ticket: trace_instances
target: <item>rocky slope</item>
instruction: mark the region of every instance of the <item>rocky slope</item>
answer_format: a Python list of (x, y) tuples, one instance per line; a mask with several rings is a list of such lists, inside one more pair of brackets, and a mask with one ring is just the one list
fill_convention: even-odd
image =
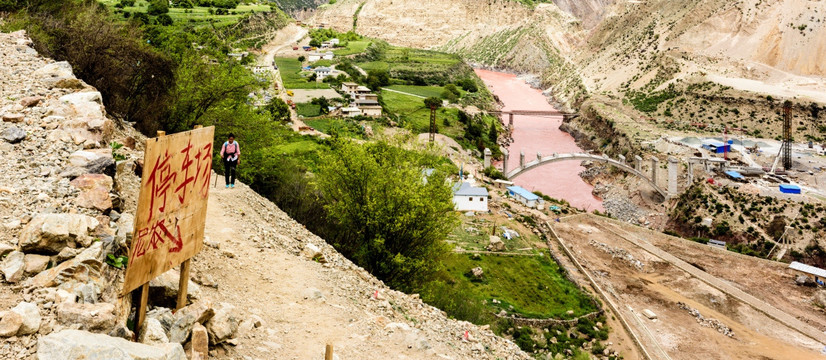
[[(560, 0), (529, 7), (515, 1), (430, 0), (425, 2), (405, 0), (342, 0), (317, 12), (313, 21), (328, 23), (341, 30), (352, 30), (354, 17), (358, 17), (358, 32), (400, 45), (438, 49), (462, 55), (470, 62), (512, 71), (540, 75), (544, 86), (551, 90), (561, 105), (576, 109), (587, 96), (609, 99), (623, 98), (632, 90), (648, 94), (674, 84), (680, 86), (680, 91), (694, 91), (687, 85), (707, 82), (735, 90), (734, 98), (771, 95), (775, 98), (796, 98), (800, 102), (826, 103), (826, 68), (817, 60), (826, 56), (826, 3), (801, 0), (774, 1), (750, 0), (727, 1), (723, 0), (572, 1)], [(735, 120), (735, 116), (723, 116), (723, 120)]]
[(106, 263), (107, 256), (125, 254), (132, 232), (144, 138), (127, 124), (119, 126), (106, 117), (100, 94), (73, 76), (70, 65), (38, 57), (24, 33), (0, 34), (0, 148), (6, 154), (0, 162), (0, 214), (2, 218), (0, 252), (4, 257), (0, 265), (5, 285), (0, 287), (0, 359), (182, 359), (199, 355), (228, 359), (321, 358), (326, 344), (333, 344), (339, 358), (400, 358), (417, 359), (450, 358), (528, 359), (514, 344), (472, 324), (447, 319), (443, 312), (422, 303), (419, 298), (392, 291), (243, 184), (232, 190), (213, 190), (209, 200), (204, 251), (194, 258), (188, 306), (174, 313), (170, 310), (177, 288), (177, 273), (174, 269), (150, 283), (150, 310), (138, 344), (124, 340), (135, 336), (127, 325), (133, 313), (131, 297), (118, 297), (125, 271)]

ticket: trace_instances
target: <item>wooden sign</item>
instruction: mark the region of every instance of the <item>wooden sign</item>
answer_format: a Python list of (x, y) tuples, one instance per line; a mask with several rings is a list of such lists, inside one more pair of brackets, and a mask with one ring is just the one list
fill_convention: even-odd
[(212, 161), (214, 127), (208, 127), (147, 140), (134, 232), (131, 244), (123, 290), (124, 295), (148, 282), (159, 275), (188, 260), (202, 249)]

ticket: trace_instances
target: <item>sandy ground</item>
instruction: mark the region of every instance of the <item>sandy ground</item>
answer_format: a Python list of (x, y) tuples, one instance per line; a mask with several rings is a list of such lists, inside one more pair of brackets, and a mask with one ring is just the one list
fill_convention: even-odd
[(317, 98), (324, 97), (328, 99), (341, 98), (341, 95), (332, 89), (293, 89), (294, 96), (288, 98), (292, 100), (296, 103), (303, 103), (310, 102), (313, 98)]
[[(733, 255), (713, 249), (692, 248), (690, 252), (674, 250), (673, 246), (688, 247), (681, 243), (660, 239), (641, 229), (591, 217), (567, 218), (554, 226), (559, 235), (587, 270), (616, 303), (651, 353), (658, 357), (677, 359), (815, 359), (822, 345), (774, 320), (731, 296), (705, 283), (658, 257), (636, 246), (617, 234), (627, 232), (646, 239), (692, 263), (698, 258), (706, 259), (699, 266), (712, 274), (798, 318), (810, 320), (810, 324), (822, 328), (823, 312), (804, 301), (811, 298), (791, 283), (782, 265), (773, 266), (769, 263)], [(679, 301), (701, 312), (704, 317), (717, 319), (734, 331), (735, 335), (730, 338), (709, 327), (702, 327), (694, 317), (676, 305)], [(644, 309), (649, 309), (658, 315), (658, 320), (654, 322), (641, 315)]]

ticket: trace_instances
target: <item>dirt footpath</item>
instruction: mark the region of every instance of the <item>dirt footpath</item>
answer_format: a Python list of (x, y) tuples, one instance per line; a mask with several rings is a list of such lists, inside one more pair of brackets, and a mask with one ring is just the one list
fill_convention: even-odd
[[(382, 283), (351, 263), (268, 201), (238, 182), (235, 189), (224, 189), (222, 177), (218, 177), (217, 188), (211, 188), (207, 218), (205, 248), (193, 261), (193, 278), (202, 285), (202, 296), (216, 303), (225, 302), (235, 306), (242, 319), (258, 316), (263, 320), (259, 328), (247, 329), (239, 336), (237, 346), (228, 345), (215, 349), (214, 357), (220, 359), (322, 359), (326, 343), (333, 344), (338, 359), (528, 359), (512, 342), (495, 336), (488, 330), (463, 322), (447, 319), (441, 311), (424, 304), (418, 298), (387, 289)], [(464, 330), (470, 331), (473, 341), (463, 341)], [(320, 255), (312, 256), (312, 247), (318, 247)], [(370, 299), (379, 290), (379, 300)]]
[[(642, 340), (648, 352), (659, 357), (675, 359), (815, 359), (823, 345), (767, 316), (734, 296), (708, 284), (663, 258), (633, 244), (630, 240), (652, 239), (652, 234), (640, 228), (590, 216), (569, 217), (553, 225), (559, 236), (595, 280), (618, 306), (634, 331)], [(644, 316), (646, 308), (656, 314), (656, 321)], [(760, 296), (746, 285), (744, 291)], [(704, 249), (693, 249), (700, 257)], [(744, 267), (754, 269), (753, 264), (746, 263)], [(764, 282), (771, 282), (772, 278), (768, 276)], [(727, 256), (722, 252), (713, 255)]]

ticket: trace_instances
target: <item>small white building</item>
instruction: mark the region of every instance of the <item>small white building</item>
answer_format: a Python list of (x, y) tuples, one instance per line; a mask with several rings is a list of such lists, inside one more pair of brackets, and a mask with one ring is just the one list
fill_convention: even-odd
[(332, 69), (328, 67), (317, 67), (313, 70), (316, 76), (317, 81), (321, 81), (325, 78), (332, 75)]
[(329, 40), (329, 43), (334, 46), (340, 44), (340, 40), (338, 38), (334, 38)]
[(344, 107), (342, 108), (341, 109), (341, 115), (345, 117), (354, 117), (362, 115), (362, 114), (361, 110), (357, 107)]
[(471, 211), (488, 212), (488, 201), (489, 195), (487, 189), (482, 187), (473, 187), (469, 182), (463, 182), (454, 186), (454, 193), (453, 200), (456, 210), (461, 211)]

